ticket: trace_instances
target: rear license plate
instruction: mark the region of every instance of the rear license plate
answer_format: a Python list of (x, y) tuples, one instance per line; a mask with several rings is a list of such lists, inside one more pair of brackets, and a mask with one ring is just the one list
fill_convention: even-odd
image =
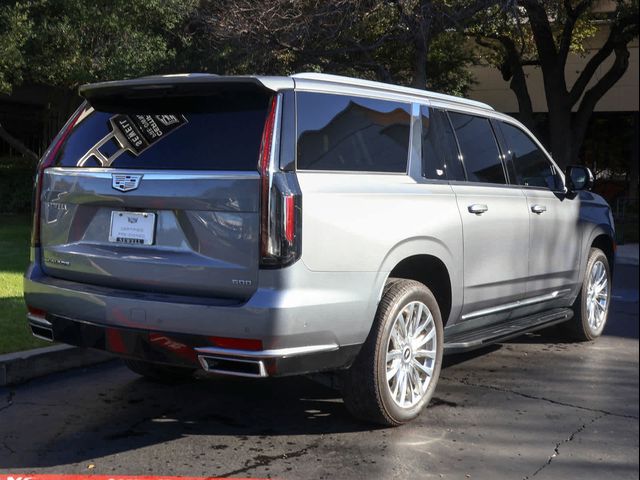
[(118, 243), (129, 244), (150, 245), (154, 243), (155, 220), (155, 214), (144, 212), (112, 211), (109, 237), (109, 241)]

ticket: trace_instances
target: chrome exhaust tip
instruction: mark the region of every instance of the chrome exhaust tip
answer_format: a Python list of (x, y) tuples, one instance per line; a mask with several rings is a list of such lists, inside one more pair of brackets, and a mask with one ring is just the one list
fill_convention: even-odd
[(54, 341), (52, 328), (47, 326), (30, 323), (31, 332), (34, 337), (47, 341), (52, 342)]
[(243, 359), (234, 358), (219, 356), (199, 355), (198, 359), (204, 370), (210, 373), (214, 373), (226, 375), (256, 378), (260, 378), (268, 376), (263, 360)]

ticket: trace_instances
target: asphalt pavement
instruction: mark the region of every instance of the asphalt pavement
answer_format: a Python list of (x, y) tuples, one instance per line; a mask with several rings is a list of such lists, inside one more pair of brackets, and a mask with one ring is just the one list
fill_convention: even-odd
[(612, 309), (605, 335), (593, 343), (566, 343), (553, 332), (527, 335), (515, 341), (447, 359), (431, 407), (414, 422), (398, 428), (373, 428), (350, 418), (338, 394), (305, 378), (251, 380), (228, 378), (206, 378), (178, 386), (161, 386), (141, 379), (117, 362), (52, 375), (14, 388), (0, 388), (0, 473), (50, 473), (278, 477), (284, 479), (384, 478), (511, 479), (638, 479), (638, 265), (616, 266)]

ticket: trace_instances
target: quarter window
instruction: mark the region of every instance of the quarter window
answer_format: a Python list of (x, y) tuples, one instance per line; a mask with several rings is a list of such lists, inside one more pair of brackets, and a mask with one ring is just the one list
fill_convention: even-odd
[(520, 129), (512, 125), (501, 122), (501, 129), (507, 145), (509, 155), (513, 163), (518, 184), (524, 186), (548, 188), (552, 190), (560, 189), (561, 182), (553, 166), (544, 153), (530, 137)]
[(298, 93), (297, 98), (297, 117), (298, 145), (297, 168), (305, 170), (357, 171), (370, 172), (406, 172), (409, 146), (410, 118), (409, 106), (403, 103), (339, 95), (312, 93)]
[(493, 130), (488, 119), (481, 117), (451, 112), (450, 117), (459, 143), (460, 149), (467, 175), (467, 179), (472, 182), (479, 182), (499, 184), (506, 184), (506, 178)]
[(422, 152), (423, 174), (426, 178), (435, 179), (464, 180), (464, 174), (458, 155), (456, 140), (446, 113), (442, 110), (421, 106), (422, 120)]

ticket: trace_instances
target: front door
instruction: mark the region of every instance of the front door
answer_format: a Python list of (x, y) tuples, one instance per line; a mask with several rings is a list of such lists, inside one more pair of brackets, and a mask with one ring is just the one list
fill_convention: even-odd
[(526, 298), (548, 297), (552, 300), (569, 294), (578, 282), (580, 255), (579, 199), (566, 196), (564, 192), (564, 185), (556, 167), (544, 151), (532, 137), (517, 126), (500, 121), (500, 129), (503, 135), (509, 159), (512, 163), (517, 183), (521, 186), (526, 199), (530, 224), (529, 277), (526, 288)]

